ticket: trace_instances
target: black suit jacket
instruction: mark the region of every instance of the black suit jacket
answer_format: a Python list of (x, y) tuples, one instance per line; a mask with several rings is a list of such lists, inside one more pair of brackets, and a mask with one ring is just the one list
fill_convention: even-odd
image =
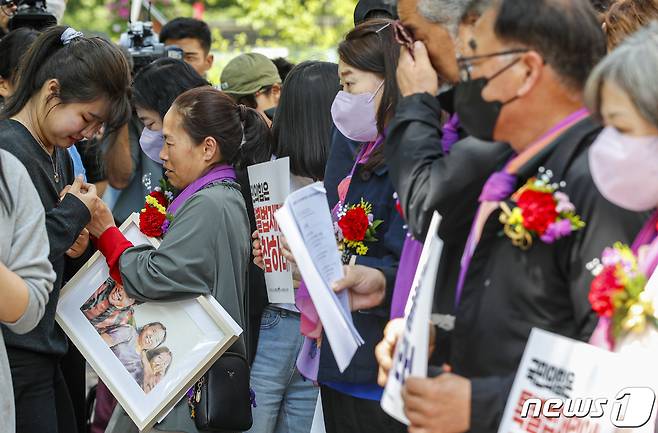
[[(531, 329), (536, 327), (574, 339), (588, 340), (598, 320), (587, 298), (592, 277), (585, 264), (600, 256), (603, 249), (617, 241), (630, 243), (648, 215), (626, 211), (604, 200), (592, 181), (588, 163), (588, 148), (601, 130), (589, 117), (572, 127), (519, 170), (517, 187), (521, 187), (530, 178), (536, 176), (540, 167), (553, 171), (553, 182), (567, 182), (563, 190), (569, 197), (587, 227), (549, 245), (536, 238), (530, 248), (524, 251), (515, 246), (502, 232), (503, 227), (499, 220), (500, 210), (494, 211), (488, 218), (468, 269), (452, 337), (450, 359), (454, 372), (472, 379), (472, 408), (471, 427), (473, 432), (496, 432), (517, 369)], [(506, 201), (512, 209), (515, 205), (512, 201)]]
[[(478, 198), (486, 179), (512, 157), (513, 152), (506, 144), (485, 142), (469, 137), (455, 143), (447, 155), (442, 149), (441, 111), (442, 107), (438, 99), (426, 93), (412, 95), (402, 99), (398, 104), (395, 115), (390, 124), (385, 144), (385, 153), (390, 172), (390, 177), (400, 198), (406, 221), (416, 239), (424, 240), (434, 210), (438, 211), (443, 218), (439, 232), (444, 244), (437, 280), (434, 302), (434, 312), (454, 315), (454, 294), (459, 272), (459, 266), (464, 247), (478, 204)], [(437, 347), (445, 348), (449, 343), (446, 333), (439, 329)], [(447, 350), (436, 351), (433, 362), (440, 366), (446, 359)]]

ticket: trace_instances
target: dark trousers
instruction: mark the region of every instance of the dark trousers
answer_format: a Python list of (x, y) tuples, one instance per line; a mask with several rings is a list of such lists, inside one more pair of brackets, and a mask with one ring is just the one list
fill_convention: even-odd
[(67, 353), (61, 360), (60, 364), (63, 377), (67, 386), (73, 407), (79, 432), (83, 432), (87, 429), (86, 398), (86, 362), (84, 358), (69, 339), (69, 349)]
[(400, 423), (388, 415), (381, 409), (379, 401), (361, 399), (344, 394), (325, 386), (321, 386), (321, 394), (326, 433), (351, 433), (355, 432), (366, 433), (407, 433), (407, 428), (404, 424)]
[(68, 388), (64, 380), (59, 363), (59, 358), (7, 347), (13, 385), (16, 410), (16, 433), (74, 433), (78, 432), (76, 420)]

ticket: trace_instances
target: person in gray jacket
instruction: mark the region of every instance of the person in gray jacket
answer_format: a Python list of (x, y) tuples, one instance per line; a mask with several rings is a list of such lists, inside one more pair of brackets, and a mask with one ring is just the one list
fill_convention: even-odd
[[(256, 110), (235, 104), (228, 95), (209, 87), (197, 87), (180, 95), (166, 114), (163, 124), (165, 143), (160, 153), (169, 183), (180, 192), (167, 209), (173, 219), (158, 249), (148, 246), (133, 246), (116, 227), (108, 207), (100, 206), (88, 227), (92, 235), (98, 239), (98, 249), (106, 258), (112, 278), (123, 284), (127, 294), (138, 302), (171, 301), (195, 298), (200, 295), (212, 295), (244, 330), (246, 322), (245, 301), (250, 245), (250, 230), (245, 203), (236, 180), (235, 169), (244, 169), (256, 151), (270, 144), (270, 131), (263, 119)], [(155, 431), (198, 433), (195, 422), (191, 417), (187, 401), (183, 398), (163, 420), (155, 426)], [(105, 431), (113, 433), (136, 433), (137, 429), (121, 408), (117, 407)], [(243, 335), (228, 350), (244, 356), (247, 352)]]
[[(0, 150), (0, 240), (0, 321), (11, 331), (17, 334), (24, 334), (35, 328), (43, 316), (55, 278), (53, 267), (48, 259), (49, 245), (45, 223), (45, 213), (37, 192), (25, 168), (17, 158), (4, 150)], [(10, 369), (3, 337), (0, 329), (0, 387), (3, 391), (0, 395), (0, 432), (14, 433), (15, 427), (14, 402)]]

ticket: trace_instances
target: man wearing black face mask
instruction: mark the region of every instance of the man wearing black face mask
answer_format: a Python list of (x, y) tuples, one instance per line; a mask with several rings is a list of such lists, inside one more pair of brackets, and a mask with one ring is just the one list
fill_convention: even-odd
[(459, 60), (462, 81), (456, 89), (455, 106), (466, 131), (483, 139), (509, 142), (516, 154), (487, 181), (480, 195), (480, 203), (462, 258), (456, 293), (456, 319), (449, 360), (450, 370), (434, 379), (408, 379), (404, 388), (405, 410), (415, 429), (427, 432), (496, 432), (530, 329), (537, 327), (575, 339), (588, 340), (597, 321), (587, 298), (592, 278), (584, 263), (599, 256), (604, 247), (618, 240), (631, 242), (646, 216), (626, 211), (606, 201), (594, 187), (587, 160), (588, 149), (600, 130), (583, 107), (582, 90), (590, 70), (605, 53), (605, 40), (588, 0), (495, 0), (476, 24), (468, 44), (472, 52)]
[(459, 76), (455, 53), (460, 50), (458, 41), (464, 38), (477, 14), (469, 15), (469, 21), (460, 22), (469, 0), (398, 0), (398, 10), (402, 27), (398, 27), (399, 42), (411, 42), (402, 47), (397, 73), (397, 79), (402, 96), (388, 129), (385, 144), (385, 152), (392, 180), (398, 194), (409, 230), (419, 241), (424, 239), (434, 209), (440, 212), (443, 218), (439, 234), (445, 243), (437, 278), (434, 312), (444, 317), (437, 336), (438, 340), (434, 362), (440, 365), (445, 359), (448, 343), (446, 339), (454, 313), (454, 288), (458, 280), (460, 258), (478, 205), (477, 199), (487, 177), (512, 154), (511, 148), (501, 143), (490, 143), (468, 137), (460, 127), (456, 132), (452, 92), (444, 92), (437, 98), (439, 88), (457, 82)]

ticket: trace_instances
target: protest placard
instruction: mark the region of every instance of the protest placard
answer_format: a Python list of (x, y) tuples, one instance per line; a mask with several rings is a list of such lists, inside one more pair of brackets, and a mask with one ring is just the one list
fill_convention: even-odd
[(443, 244), (437, 233), (441, 218), (438, 213), (434, 212), (420, 258), (405, 310), (404, 327), (404, 332), (396, 347), (393, 366), (389, 373), (388, 379), (381, 402), (382, 408), (392, 417), (408, 425), (409, 421), (404, 413), (404, 405), (401, 394), (405, 381), (409, 376), (420, 377), (427, 377), (429, 341), (429, 328), (436, 280)]
[(653, 432), (655, 427), (656, 403), (656, 385), (655, 364), (650, 360), (607, 351), (585, 343), (533, 328), (513, 384), (498, 432), (503, 433), (556, 433), (560, 432), (609, 433), (624, 431), (639, 433)]
[(290, 180), (289, 157), (247, 167), (257, 229), (262, 248), (265, 277), (269, 302), (294, 304), (295, 300), (291, 269), (281, 250), (281, 232), (274, 216), (275, 212), (282, 206), (290, 191)]

